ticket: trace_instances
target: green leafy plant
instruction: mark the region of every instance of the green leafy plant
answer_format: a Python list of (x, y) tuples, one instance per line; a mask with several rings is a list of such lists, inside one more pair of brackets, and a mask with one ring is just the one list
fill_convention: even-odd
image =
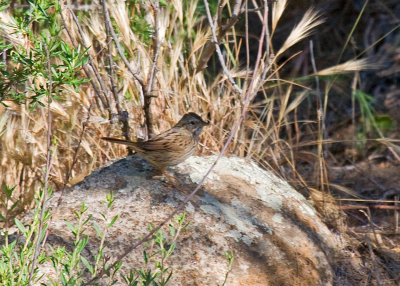
[[(67, 250), (64, 246), (59, 246), (55, 249), (51, 248), (51, 252), (48, 259), (50, 259), (54, 270), (55, 270), (57, 279), (50, 279), (50, 285), (64, 285), (81, 285), (84, 281), (86, 271), (88, 270), (91, 276), (95, 276), (99, 269), (100, 262), (104, 262), (104, 268), (105, 266), (105, 261), (103, 252), (105, 247), (106, 237), (108, 231), (114, 224), (117, 220), (118, 216), (109, 219), (107, 214), (100, 213), (104, 221), (104, 226), (102, 228), (92, 220), (93, 216), (88, 214), (86, 204), (82, 203), (80, 210), (74, 212), (77, 222), (75, 225), (70, 222), (66, 222), (66, 226), (70, 229), (74, 237), (74, 246), (71, 252)], [(101, 240), (100, 245), (93, 258), (94, 263), (91, 263), (88, 258), (85, 258), (82, 253), (89, 241), (89, 237), (86, 232), (90, 226), (91, 221), (94, 229)], [(103, 203), (107, 205), (107, 209), (111, 211), (114, 200), (113, 193), (108, 193), (104, 202)], [(121, 266), (122, 262), (116, 266), (112, 272), (108, 271), (111, 286), (115, 281), (114, 276)]]
[(221, 286), (224, 286), (226, 283), (230, 273), (232, 271), (232, 267), (234, 260), (234, 253), (232, 252), (227, 251), (226, 253), (225, 251), (225, 255), (228, 262), (228, 268), (225, 275), (225, 278)]
[[(37, 266), (31, 271), (35, 248), (36, 243), (42, 243), (44, 238), (44, 234), (51, 216), (49, 212), (45, 210), (43, 221), (40, 220), (41, 206), (41, 201), (44, 195), (44, 191), (42, 188), (37, 195), (37, 199), (35, 199), (35, 207), (33, 211), (32, 223), (28, 225), (24, 225), (20, 220), (15, 219), (15, 224), (21, 234), (22, 239), (14, 237), (11, 243), (9, 243), (10, 237), (7, 231), (5, 233), (5, 243), (0, 248), (0, 281), (9, 283), (4, 285), (27, 285), (29, 281), (38, 281), (42, 278), (38, 276), (38, 268)], [(38, 257), (38, 262), (42, 263), (47, 259), (43, 252)], [(43, 229), (42, 235), (39, 238), (39, 227), (42, 223)], [(3, 187), (12, 193), (13, 188)], [(52, 194), (52, 188), (47, 191)], [(33, 272), (31, 277), (30, 272)]]
[[(169, 235), (168, 235), (162, 231), (157, 231), (153, 236), (151, 241), (145, 244), (148, 249), (143, 251), (143, 257), (145, 265), (143, 269), (131, 269), (128, 274), (121, 274), (121, 276), (127, 285), (131, 286), (138, 285), (144, 285), (165, 286), (171, 279), (173, 272), (166, 265), (166, 261), (172, 254), (176, 247), (176, 242), (180, 233), (186, 229), (189, 224), (185, 222), (185, 214), (180, 214), (175, 216), (169, 225)], [(154, 228), (150, 225), (149, 229), (150, 231)]]
[(373, 134), (383, 138), (385, 134), (393, 128), (393, 121), (389, 115), (381, 114), (377, 114), (373, 105), (377, 102), (371, 95), (364, 92), (358, 89), (353, 92), (353, 99), (358, 103), (360, 112), (360, 117), (359, 119), (360, 125), (357, 126), (357, 141), (356, 146), (359, 151), (365, 149), (367, 139), (369, 134)]
[(14, 201), (13, 200), (13, 193), (16, 187), (17, 186), (11, 187), (7, 186), (4, 182), (1, 186), (0, 202), (0, 206), (4, 211), (4, 213), (0, 213), (0, 221), (5, 224), (4, 225), (4, 230), (0, 234), (5, 236), (5, 243), (7, 246), (8, 242), (8, 226), (10, 225), (12, 217), (13, 217), (13, 210), (15, 209), (19, 202), (18, 200)]
[[(83, 202), (79, 210), (74, 211), (76, 223), (66, 221), (65, 224), (74, 237), (73, 246), (71, 250), (61, 245), (54, 248), (48, 244), (48, 251), (41, 248), (37, 259), (38, 263), (30, 276), (36, 243), (43, 244), (51, 215), (49, 211), (45, 212), (42, 235), (38, 237), (40, 222), (41, 203), (44, 193), (41, 189), (35, 200), (36, 205), (33, 211), (32, 223), (25, 225), (16, 218), (14, 222), (22, 237), (14, 236), (10, 239), (8, 232), (4, 231), (5, 239), (4, 244), (0, 246), (0, 281), (8, 283), (3, 285), (28, 285), (29, 281), (43, 285), (82, 285), (87, 277), (87, 271), (92, 278), (101, 270), (105, 270), (108, 277), (108, 285), (113, 285), (121, 279), (128, 285), (167, 285), (173, 273), (166, 265), (166, 261), (172, 254), (176, 247), (176, 242), (179, 235), (188, 225), (185, 221), (185, 214), (178, 215), (170, 222), (168, 235), (162, 231), (155, 233), (151, 241), (146, 244), (147, 250), (143, 250), (144, 267), (131, 270), (126, 274), (121, 272), (122, 261), (118, 263), (112, 269), (107, 267), (108, 258), (104, 256), (104, 250), (107, 244), (107, 234), (118, 219), (118, 215), (110, 217), (109, 213), (112, 209), (115, 198), (113, 193), (109, 193), (103, 202), (107, 207), (107, 213), (100, 213), (103, 220), (102, 226), (93, 221), (93, 215), (88, 214), (88, 208)], [(92, 226), (100, 239), (100, 244), (93, 257), (84, 257), (83, 252), (89, 241), (88, 231)], [(54, 271), (54, 275), (48, 276), (39, 275), (39, 265), (49, 261)], [(3, 191), (10, 197), (14, 189), (3, 185)], [(7, 215), (2, 215), (2, 219), (7, 219)], [(51, 196), (51, 188), (47, 196)], [(118, 279), (117, 273), (121, 273)]]
[(154, 27), (153, 27), (149, 24), (147, 22), (143, 16), (138, 16), (140, 15), (135, 14), (133, 18), (130, 20), (130, 24), (131, 30), (135, 33), (139, 35), (140, 39), (141, 40), (146, 43), (150, 43), (151, 37), (151, 36), (154, 32)]
[[(23, 36), (24, 44), (11, 44), (6, 40), (2, 39), (0, 42), (0, 48), (7, 57), (5, 62), (0, 63), (0, 103), (6, 106), (6, 101), (13, 101), (19, 104), (23, 103), (28, 100), (32, 108), (36, 107), (38, 104), (43, 105), (41, 99), (49, 94), (52, 99), (58, 100), (62, 99), (61, 95), (64, 85), (70, 85), (76, 89), (88, 79), (79, 78), (78, 73), (83, 65), (88, 61), (87, 51), (80, 48), (74, 49), (64, 42), (61, 35), (62, 27), (59, 19), (60, 9), (59, 1), (43, 0), (29, 0), (30, 8), (26, 10), (22, 11), (20, 15), (13, 17), (13, 24), (3, 24), (14, 30), (14, 34)], [(47, 66), (48, 61), (51, 63), (50, 71)]]
[(372, 131), (376, 128), (377, 128), (376, 121), (374, 114), (375, 111), (373, 105), (376, 101), (372, 96), (366, 93), (365, 93), (358, 89), (354, 90), (354, 95), (356, 100), (359, 104), (360, 112), (360, 121), (362, 125), (362, 131), (368, 133)]

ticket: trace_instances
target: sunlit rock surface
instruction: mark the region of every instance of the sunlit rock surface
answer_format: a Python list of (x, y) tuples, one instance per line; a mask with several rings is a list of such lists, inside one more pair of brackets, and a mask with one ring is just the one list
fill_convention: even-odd
[[(166, 262), (168, 268), (174, 271), (169, 285), (222, 285), (228, 268), (225, 252), (233, 252), (235, 257), (232, 270), (225, 285), (329, 285), (334, 284), (337, 262), (336, 258), (341, 249), (339, 239), (324, 224), (311, 204), (287, 183), (270, 172), (261, 169), (255, 163), (234, 157), (224, 157), (218, 163), (201, 190), (184, 209), (189, 226), (178, 238), (176, 249), (173, 254)], [(64, 244), (72, 246), (72, 235), (64, 223), (76, 221), (72, 211), (80, 209), (82, 202), (86, 203), (88, 211), (99, 226), (103, 225), (101, 213), (111, 217), (118, 215), (118, 219), (107, 235), (108, 246), (105, 251), (111, 262), (135, 241), (147, 234), (149, 224), (154, 226), (163, 221), (196, 185), (215, 160), (217, 156), (201, 157), (193, 157), (168, 171), (183, 185), (179, 191), (161, 178), (151, 178), (152, 168), (143, 159), (133, 156), (118, 161), (93, 173), (82, 182), (65, 191), (59, 208), (55, 208), (60, 194), (56, 193), (50, 203), (55, 212), (48, 242), (57, 245)], [(147, 249), (143, 244), (125, 257), (122, 270), (143, 268), (143, 251)], [(99, 239), (94, 230), (89, 228), (88, 233), (91, 237), (84, 255), (90, 261), (99, 244)], [(102, 202), (110, 191), (114, 192), (115, 200), (113, 208), (110, 212)], [(52, 273), (43, 267), (43, 272)]]

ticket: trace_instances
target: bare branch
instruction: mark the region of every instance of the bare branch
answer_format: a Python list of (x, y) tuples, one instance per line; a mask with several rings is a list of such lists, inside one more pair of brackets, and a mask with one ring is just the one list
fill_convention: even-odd
[[(269, 35), (268, 20), (265, 15), (268, 15), (268, 5), (267, 0), (264, 0), (264, 12), (265, 10), (263, 21), (263, 35), (265, 35), (266, 39), (266, 54), (265, 58), (266, 62), (264, 65), (264, 69), (261, 75), (261, 77), (256, 87), (254, 95), (252, 96), (253, 98), (264, 83), (266, 79), (268, 71), (270, 71), (273, 62), (271, 58), (270, 57), (269, 48), (270, 50), (269, 41)], [(256, 72), (256, 69), (253, 71)]]
[[(118, 52), (121, 58), (130, 72), (133, 77), (139, 82), (143, 89), (144, 86), (143, 79), (139, 78), (138, 71), (134, 71), (131, 66), (129, 62), (125, 56), (120, 45), (116, 34), (112, 25), (110, 24), (109, 24), (109, 28), (110, 30), (111, 36), (116, 46)], [(104, 4), (103, 4), (106, 8), (104, 12), (105, 19), (107, 23), (112, 23), (111, 22), (111, 21), (105, 1), (104, 0)]]
[[(242, 93), (242, 89), (237, 86), (237, 85), (230, 74), (226, 66), (219, 46), (219, 42), (216, 35), (216, 29), (212, 19), (209, 7), (208, 2), (207, 0), (204, 0), (204, 3), (209, 24), (211, 28), (212, 33), (212, 37), (217, 53), (218, 57), (224, 73), (227, 77), (233, 86), (236, 92), (241, 93)], [(238, 9), (239, 11), (240, 9), (240, 4)], [(242, 3), (240, 2), (242, 1), (237, 1), (238, 2)]]
[[(68, 183), (69, 183), (72, 173), (74, 167), (77, 162), (79, 150), (83, 139), (83, 136), (86, 130), (86, 128), (89, 122), (91, 114), (91, 111), (94, 105), (92, 100), (88, 109), (87, 114), (86, 120), (82, 123), (82, 128), (77, 145), (75, 148), (73, 157), (71, 165), (68, 170), (65, 180), (62, 187), (60, 191), (61, 192), (55, 208), (54, 213), (57, 213), (59, 207), (62, 202), (64, 192)], [(46, 233), (45, 237), (43, 241), (43, 245), (44, 245), (47, 239), (49, 232), (50, 228), (48, 227), (46, 231)], [(51, 224), (53, 217), (51, 217), (49, 222), (49, 226)]]
[(159, 4), (159, 0), (156, 0), (154, 6), (154, 20), (155, 24), (154, 43), (154, 55), (153, 62), (149, 79), (146, 94), (150, 95), (152, 91), (153, 81), (157, 65), (157, 61), (161, 44), (158, 33), (159, 32), (159, 28), (158, 17), (160, 7)]
[[(120, 102), (119, 93), (118, 95), (116, 84), (114, 78), (114, 63), (112, 55), (111, 47), (111, 43), (110, 30), (111, 24), (108, 17), (104, 17), (106, 30), (107, 39), (106, 39), (108, 51), (108, 56), (110, 68), (109, 69), (110, 74), (109, 75), (111, 86), (112, 93), (115, 101), (117, 111), (119, 116), (119, 120), (122, 124), (122, 133), (126, 140), (130, 140), (130, 138), (129, 113), (126, 117), (122, 115), (128, 112), (123, 110)], [(102, 0), (102, 3), (104, 15), (108, 13), (105, 0)], [(128, 148), (130, 154), (132, 154), (131, 148)]]
[(153, 38), (154, 39), (153, 48), (154, 50), (153, 61), (148, 82), (145, 96), (144, 101), (144, 109), (146, 124), (148, 127), (148, 132), (153, 132), (153, 128), (152, 123), (150, 116), (150, 106), (152, 97), (153, 85), (155, 74), (157, 67), (157, 62), (160, 50), (161, 43), (159, 37), (159, 21), (158, 17), (160, 8), (158, 0), (156, 0), (153, 7), (154, 11), (154, 20), (155, 32)]
[[(112, 25), (111, 26), (111, 21), (106, 2), (104, 1), (103, 0), (104, 10), (104, 15), (106, 23), (108, 23), (109, 31), (117, 49), (119, 55), (133, 77), (139, 84), (140, 85), (137, 85), (141, 100), (142, 105), (145, 107), (146, 105), (146, 97), (144, 93), (145, 87), (143, 80), (138, 74), (138, 71), (134, 71), (131, 66), (124, 54), (121, 47), (116, 34)], [(145, 111), (144, 114), (146, 124), (145, 129), (146, 127), (146, 140), (149, 133), (149, 125), (150, 120), (147, 113)]]
[[(84, 71), (86, 75), (91, 81), (93, 87), (98, 97), (102, 103), (103, 106), (108, 110), (109, 114), (109, 118), (111, 118), (112, 111), (111, 110), (109, 104), (107, 100), (107, 96), (105, 90), (105, 85), (93, 62), (93, 60), (89, 52), (88, 53), (89, 61), (89, 65), (91, 68), (97, 79), (97, 80), (101, 87), (101, 91), (98, 87), (94, 82), (92, 78), (88, 69), (84, 66), (83, 67)], [(67, 25), (62, 12), (60, 13), (63, 24), (73, 45), (75, 49), (77, 48), (77, 44), (75, 42), (70, 30), (69, 29)], [(86, 50), (86, 46), (84, 42), (83, 32), (81, 28), (78, 20), (72, 10), (69, 10), (78, 28), (78, 30), (82, 39), (83, 45)], [(101, 94), (102, 92), (104, 95), (104, 99)]]
[[(62, 201), (64, 191), (65, 191), (66, 187), (69, 182), (72, 175), (72, 171), (77, 161), (78, 157), (79, 150), (81, 145), (86, 128), (90, 119), (92, 109), (94, 105), (93, 100), (92, 100), (89, 107), (87, 111), (87, 116), (86, 120), (82, 124), (82, 128), (77, 145), (75, 148), (73, 157), (71, 165), (68, 171), (63, 185), (61, 189), (61, 194), (58, 200), (56, 206), (57, 210)], [(84, 65), (83, 68), (93, 87), (97, 95), (96, 99), (97, 98), (101, 98), (100, 91), (97, 86), (94, 82), (90, 77), (90, 73)], [(62, 13), (60, 13), (63, 24), (72, 43), (75, 49), (77, 48), (77, 44), (75, 43), (71, 33), (65, 22), (65, 20)], [(48, 227), (42, 244), (44, 245), (47, 239), (49, 232), (50, 228)], [(50, 226), (52, 219), (52, 217), (49, 222)], [(98, 106), (101, 107), (101, 105)]]
[(51, 115), (50, 107), (51, 101), (52, 87), (53, 83), (51, 67), (49, 51), (47, 44), (45, 39), (43, 42), (46, 53), (47, 67), (49, 78), (47, 99), (48, 103), (47, 110), (48, 123), (47, 130), (47, 149), (46, 166), (43, 192), (41, 204), (39, 229), (36, 237), (34, 254), (30, 271), (28, 285), (30, 285), (33, 275), (35, 269), (35, 265), (41, 246), (41, 240), (43, 229), (44, 214), (46, 209), (47, 194), (48, 192), (49, 175), (52, 163), (51, 136), (51, 120), (52, 122)]
[[(233, 11), (232, 16), (226, 24), (222, 26), (220, 15), (222, 12), (222, 8), (219, 4), (219, 9), (215, 19), (214, 18), (214, 23), (215, 30), (218, 30), (217, 40), (218, 44), (220, 41), (232, 26), (236, 24), (239, 19), (240, 15), (246, 11), (242, 7), (242, 0), (236, 0), (233, 6)], [(209, 60), (214, 53), (216, 49), (215, 43), (213, 43), (214, 39), (206, 44), (204, 49), (200, 57), (196, 69), (196, 73), (206, 68)], [(217, 27), (215, 23), (219, 26)]]
[[(94, 72), (99, 83), (102, 89), (102, 91), (104, 95), (107, 102), (108, 107), (110, 108), (110, 104), (108, 100), (107, 92), (107, 88), (106, 85), (100, 75), (95, 65), (92, 57), (90, 53), (88, 53), (89, 59), (89, 63), (92, 68), (93, 72)], [(81, 26), (75, 14), (72, 10), (69, 10), (76, 24), (80, 35), (82, 40), (82, 44), (85, 49), (89, 48), (88, 47), (85, 42), (84, 34)]]

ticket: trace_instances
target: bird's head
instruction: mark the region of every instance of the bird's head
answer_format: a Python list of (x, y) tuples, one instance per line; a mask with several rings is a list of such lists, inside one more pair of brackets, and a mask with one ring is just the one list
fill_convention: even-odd
[(195, 113), (191, 112), (184, 115), (180, 121), (176, 124), (176, 127), (183, 127), (190, 131), (194, 136), (196, 139), (200, 134), (201, 132), (203, 127), (208, 125), (210, 123), (203, 121), (201, 117)]

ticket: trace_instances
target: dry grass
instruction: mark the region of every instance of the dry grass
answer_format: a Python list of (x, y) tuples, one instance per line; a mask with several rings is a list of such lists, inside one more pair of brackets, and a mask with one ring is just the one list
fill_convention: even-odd
[[(307, 39), (323, 21), (319, 13), (312, 9), (308, 10), (287, 34), (279, 34), (281, 25), (287, 25), (282, 19), (289, 12), (287, 0), (274, 1), (269, 12), (271, 27), (266, 34), (269, 50), (261, 49), (259, 69), (243, 68), (251, 60), (245, 58), (247, 42), (254, 38), (258, 46), (259, 35), (250, 30), (248, 37), (242, 28), (232, 27), (222, 38), (226, 66), (233, 79), (243, 90), (243, 94), (237, 94), (224, 73), (210, 76), (205, 72), (196, 70), (199, 59), (211, 38), (211, 32), (205, 17), (199, 19), (196, 12), (198, 1), (173, 0), (171, 5), (163, 7), (157, 17), (160, 46), (152, 94), (157, 96), (151, 99), (150, 112), (153, 133), (158, 133), (172, 126), (186, 112), (193, 111), (209, 119), (211, 124), (202, 134), (200, 153), (207, 154), (219, 152), (223, 146), (227, 135), (242, 113), (244, 98), (251, 81), (255, 79), (254, 87), (260, 86), (258, 93), (251, 103), (244, 120), (228, 149), (228, 153), (251, 158), (263, 166), (272, 169), (289, 181), (307, 191), (321, 213), (339, 229), (343, 229), (343, 218), (331, 193), (327, 169), (329, 164), (326, 154), (326, 144), (332, 143), (325, 135), (325, 119), (327, 107), (334, 90), (341, 94), (345, 93), (335, 77), (339, 73), (355, 74), (354, 82), (358, 81), (357, 71), (371, 68), (370, 62), (365, 59), (351, 60), (302, 75), (301, 80), (282, 76), (283, 71), (288, 64), (295, 68), (297, 62), (309, 62), (308, 55), (298, 47), (298, 43)], [(77, 162), (74, 166), (68, 184), (74, 184), (111, 159), (125, 156), (127, 152), (123, 146), (109, 144), (98, 139), (103, 136), (122, 136), (122, 124), (118, 122), (116, 101), (111, 95), (106, 28), (100, 3), (96, 3), (99, 10), (79, 13), (78, 18), (83, 30), (82, 37), (69, 9), (65, 8), (63, 15), (74, 42), (87, 46), (103, 83), (102, 87), (92, 71), (90, 76), (105, 93), (110, 102), (109, 111), (100, 101), (92, 85), (88, 83), (82, 85), (78, 93), (65, 86), (62, 96), (63, 102), (52, 102), (50, 107), (52, 114), (53, 134), (58, 143), (53, 162), (51, 180), (58, 189), (65, 183), (85, 123), (89, 115), (88, 123), (82, 138)], [(12, 201), (21, 201), (13, 214), (21, 213), (31, 205), (35, 192), (41, 187), (46, 163), (46, 137), (47, 127), (46, 106), (30, 111), (27, 104), (18, 106), (12, 102), (6, 102), (9, 107), (0, 106), (0, 181), (10, 186), (17, 186), (18, 195)], [(107, 1), (113, 25), (117, 30), (118, 39), (132, 68), (145, 85), (149, 82), (155, 52), (153, 40), (144, 41), (141, 35), (132, 29), (132, 20), (135, 15), (154, 27), (156, 19), (151, 0), (139, 1), (134, 5), (127, 6), (125, 1)], [(144, 111), (145, 100), (141, 85), (118, 55), (117, 50), (113, 44), (111, 52), (115, 62), (115, 80), (122, 109), (128, 111), (132, 141), (146, 138), (146, 115)], [(15, 33), (10, 26), (2, 25), (0, 29), (1, 36), (14, 46), (30, 47), (29, 38)], [(397, 142), (381, 136), (380, 144), (385, 145), (399, 161), (400, 150)], [(333, 77), (324, 91), (316, 90), (315, 76)], [(247, 15), (261, 23), (263, 19), (263, 7)], [(356, 197), (353, 190), (338, 184), (331, 187), (351, 196)], [(2, 11), (0, 15), (0, 22), (8, 23), (12, 21), (9, 11)], [(301, 169), (300, 162), (308, 162), (307, 170)], [(228, 6), (231, 1), (224, 1), (225, 11), (229, 11)], [(70, 41), (68, 33), (64, 30), (64, 39)], [(249, 55), (255, 51), (250, 45)], [(268, 76), (263, 79), (264, 71)]]
[[(235, 93), (227, 78), (222, 74), (215, 76), (212, 81), (202, 72), (194, 73), (200, 55), (210, 37), (210, 29), (195, 14), (197, 1), (184, 2), (176, 0), (173, 4), (163, 7), (158, 17), (160, 47), (153, 93), (157, 96), (152, 99), (150, 107), (150, 117), (153, 123), (153, 132), (158, 133), (170, 127), (186, 112), (192, 111), (209, 118), (211, 125), (202, 135), (201, 153), (218, 153), (223, 145), (227, 134), (240, 116), (243, 106), (243, 95)], [(223, 42), (236, 44), (225, 46), (230, 56), (224, 60), (232, 76), (244, 89), (248, 88), (251, 77), (261, 80), (263, 71), (267, 69), (269, 75), (261, 85), (257, 101), (253, 102), (241, 127), (227, 152), (252, 158), (261, 164), (279, 170), (281, 175), (290, 180), (295, 179), (306, 185), (296, 170), (295, 155), (297, 141), (292, 139), (292, 132), (298, 125), (293, 114), (305, 99), (310, 96), (307, 88), (299, 88), (297, 83), (279, 78), (278, 70), (284, 65), (279, 58), (290, 48), (310, 35), (313, 29), (322, 23), (317, 12), (310, 9), (293, 29), (275, 56), (264, 50), (259, 70), (240, 70), (241, 55), (246, 39), (238, 35), (235, 29), (224, 37)], [(117, 113), (115, 101), (109, 96), (110, 112), (100, 104), (92, 85), (85, 83), (77, 93), (67, 87), (63, 93), (64, 102), (52, 102), (50, 107), (53, 115), (53, 134), (58, 143), (57, 151), (53, 160), (51, 179), (57, 187), (62, 186), (72, 162), (74, 154), (90, 104), (94, 105), (90, 114), (89, 123), (82, 140), (77, 163), (73, 168), (70, 184), (77, 183), (109, 159), (126, 155), (125, 148), (99, 141), (102, 136), (121, 136), (121, 126), (109, 115)], [(0, 161), (0, 180), (11, 186), (18, 185), (21, 202), (19, 212), (31, 202), (35, 191), (41, 187), (46, 154), (46, 132), (47, 128), (45, 107), (30, 112), (27, 105), (18, 105), (8, 102), (9, 108), (0, 107)], [(148, 82), (154, 54), (152, 41), (144, 42), (137, 33), (132, 32), (129, 14), (145, 17), (148, 24), (155, 25), (154, 11), (149, 1), (128, 7), (123, 1), (108, 1), (108, 7), (115, 26), (118, 30), (119, 41), (124, 47), (131, 66), (144, 83)], [(65, 8), (63, 13), (67, 27), (76, 42), (87, 46), (109, 94), (111, 84), (108, 72), (106, 32), (102, 11), (83, 13), (78, 17), (82, 26), (84, 39), (80, 35), (69, 10)], [(123, 109), (128, 111), (132, 140), (139, 140), (146, 135), (143, 94), (140, 93), (140, 84), (135, 80), (122, 60), (116, 60), (115, 65), (115, 79), (120, 100), (129, 93), (130, 99), (121, 100)], [(277, 1), (271, 10), (273, 22), (268, 41), (272, 42), (280, 19), (286, 8), (286, 1)], [(20, 37), (9, 30), (3, 30), (3, 36), (7, 36), (14, 45), (30, 46), (29, 39)], [(338, 65), (319, 73), (325, 74), (349, 71), (348, 65)], [(364, 69), (363, 61), (352, 62), (351, 70)], [(11, 20), (3, 11), (2, 18), (3, 23)], [(112, 55), (118, 59), (117, 49), (113, 48)], [(68, 35), (64, 29), (64, 38), (68, 40)]]

